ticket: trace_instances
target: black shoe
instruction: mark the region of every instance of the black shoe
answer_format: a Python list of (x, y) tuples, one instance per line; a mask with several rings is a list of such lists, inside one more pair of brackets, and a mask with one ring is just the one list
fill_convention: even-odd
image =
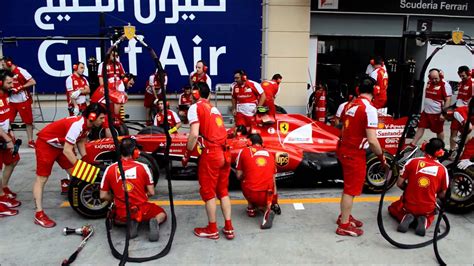
[(403, 218), (399, 225), (398, 224), (397, 231), (399, 232), (406, 233), (408, 230), (411, 224), (414, 222), (415, 218), (412, 214), (406, 214)]
[(132, 220), (130, 224), (131, 225), (130, 228), (130, 239), (136, 238), (138, 235), (138, 227), (139, 223), (137, 221), (133, 220)]
[(272, 226), (273, 221), (275, 214), (271, 209), (267, 209), (265, 212), (262, 220), (261, 229), (270, 229)]
[(154, 218), (149, 221), (149, 241), (152, 242), (157, 242), (159, 238), (159, 221)]
[(426, 232), (426, 224), (427, 220), (425, 216), (420, 216), (418, 217), (417, 218), (417, 225), (415, 231), (416, 234), (420, 236), (425, 236)]
[(280, 215), (281, 215), (281, 209), (278, 203), (274, 204), (272, 204), (271, 207), (271, 209), (275, 214)]

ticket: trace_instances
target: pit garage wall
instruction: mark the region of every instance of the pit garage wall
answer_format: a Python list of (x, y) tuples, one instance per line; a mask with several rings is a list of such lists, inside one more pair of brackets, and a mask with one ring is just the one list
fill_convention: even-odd
[(295, 113), (305, 113), (307, 96), (306, 91), (308, 76), (308, 62), (310, 19), (310, 0), (263, 0), (263, 33), (262, 75), (262, 79), (270, 79), (274, 73), (280, 73), (283, 77), (283, 82), (279, 93), (276, 100), (277, 104), (283, 106), (288, 112)]

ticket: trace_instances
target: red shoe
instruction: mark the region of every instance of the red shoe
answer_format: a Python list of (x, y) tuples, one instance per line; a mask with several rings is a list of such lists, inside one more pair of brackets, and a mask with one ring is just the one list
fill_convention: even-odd
[(4, 204), (5, 206), (9, 208), (13, 208), (17, 207), (21, 205), (21, 202), (14, 199), (10, 198), (5, 194), (6, 195), (0, 196), (0, 203)]
[(17, 194), (11, 191), (8, 187), (4, 187), (3, 190), (4, 194), (8, 196), (6, 197), (12, 198), (10, 199), (15, 199), (17, 196)]
[(251, 217), (256, 217), (257, 213), (256, 214), (256, 209), (254, 208), (250, 208), (248, 206), (246, 211), (248, 216)]
[(61, 179), (61, 194), (63, 195), (67, 195), (68, 193), (70, 181), (69, 179)]
[(44, 212), (45, 211), (38, 211), (37, 213), (36, 211), (34, 223), (46, 228), (51, 228), (55, 226), (57, 224), (47, 216)]
[(35, 147), (35, 143), (34, 140), (32, 140), (28, 142), (28, 147), (31, 148), (35, 149), (36, 145)]
[(14, 210), (9, 208), (2, 204), (0, 204), (0, 217), (9, 216), (13, 216), (18, 214), (19, 213), (18, 210)]
[(336, 231), (336, 234), (346, 236), (350, 236), (357, 237), (363, 235), (364, 231), (355, 227), (352, 226), (351, 223), (349, 223), (345, 225), (339, 225)]
[[(363, 222), (356, 219), (351, 215), (350, 214), (349, 221), (351, 225), (351, 226), (356, 227), (361, 227), (363, 226)], [(340, 214), (337, 220), (337, 225), (341, 225), (341, 216)]]
[(204, 228), (195, 228), (194, 230), (194, 234), (199, 237), (213, 239), (219, 239), (219, 232), (217, 231), (214, 232), (212, 231), (207, 227), (202, 227)]
[(233, 228), (229, 229), (223, 228), (222, 231), (224, 235), (227, 238), (225, 239), (231, 240), (235, 238), (234, 230)]

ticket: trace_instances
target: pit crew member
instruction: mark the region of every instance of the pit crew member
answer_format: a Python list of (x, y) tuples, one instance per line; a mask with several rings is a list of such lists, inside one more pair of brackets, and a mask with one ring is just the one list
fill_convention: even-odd
[(10, 120), (13, 124), (18, 112), (19, 113), (23, 123), (26, 125), (26, 129), (28, 138), (28, 146), (31, 148), (35, 148), (35, 144), (33, 138), (33, 122), (32, 105), (33, 101), (29, 90), (32, 86), (36, 85), (36, 82), (29, 72), (25, 69), (18, 66), (14, 64), (12, 58), (6, 58), (4, 61), (4, 68), (12, 72), (14, 76), (13, 86), (10, 90), (10, 95), (9, 99), (10, 103), (10, 114), (11, 116)]
[(450, 104), (452, 93), (451, 88), (446, 82), (442, 80), (442, 74), (440, 77), (440, 70), (434, 68), (429, 71), (429, 81), (426, 87), (425, 91), (424, 108), (419, 121), (416, 133), (410, 145), (412, 147), (416, 146), (420, 138), (423, 136), (425, 129), (430, 129), (433, 133), (437, 134), (437, 138), (444, 139), (443, 125), (445, 120), (443, 113), (443, 111), (447, 110)]
[(208, 69), (208, 68), (204, 61), (200, 60), (196, 62), (195, 71), (192, 72), (189, 77), (191, 87), (200, 82), (202, 82), (207, 83), (207, 84), (212, 91), (212, 83), (211, 79), (207, 73)]
[(373, 105), (378, 109), (386, 107), (387, 99), (388, 77), (387, 71), (386, 70), (383, 66), (383, 62), (382, 58), (378, 57), (374, 59), (374, 70), (371, 72), (370, 77), (372, 77), (375, 81), (376, 79), (376, 84), (379, 88), (374, 93)]
[(241, 128), (248, 128), (252, 126), (255, 120), (255, 116), (257, 108), (257, 105), (262, 107), (266, 100), (265, 94), (260, 84), (254, 81), (247, 79), (247, 76), (243, 70), (239, 70), (234, 72), (234, 82), (231, 86), (232, 92), (232, 111), (235, 118), (235, 124), (238, 130)]
[(14, 145), (14, 135), (10, 128), (10, 117), (9, 113), (10, 109), (8, 101), (8, 91), (13, 87), (13, 73), (7, 70), (0, 70), (0, 139), (4, 146), (0, 151), (0, 171), (5, 164), (5, 168), (3, 171), (2, 181), (0, 183), (0, 217), (7, 216), (13, 216), (18, 214), (18, 210), (12, 209), (21, 205), (20, 201), (16, 200), (16, 194), (10, 190), (8, 186), (9, 180), (17, 163), (20, 159), (19, 153), (13, 154)]
[(126, 211), (124, 187), (127, 187), (129, 198), (132, 222), (130, 232), (130, 237), (135, 238), (138, 234), (138, 224), (141, 222), (149, 222), (149, 241), (154, 242), (159, 240), (159, 225), (166, 220), (167, 216), (163, 208), (153, 203), (148, 201), (149, 197), (155, 195), (153, 177), (147, 165), (136, 161), (140, 155), (135, 139), (129, 137), (122, 139), (120, 146), (121, 158), (126, 181), (126, 185), (124, 186), (120, 174), (117, 162), (107, 167), (104, 173), (104, 176), (101, 182), (100, 195), (101, 199), (114, 203), (114, 221), (120, 223), (126, 223)]
[[(464, 170), (474, 164), (474, 139), (472, 136), (468, 136), (468, 140), (465, 146), (462, 154), (460, 158), (460, 161), (457, 166), (459, 169)], [(474, 123), (474, 116), (471, 116), (470, 121), (469, 119), (471, 132), (472, 132), (472, 128)], [(468, 108), (474, 108), (474, 102), (470, 102)], [(474, 113), (474, 110), (471, 110), (471, 113)], [(461, 108), (456, 108), (459, 109)], [(466, 116), (467, 118), (467, 113)]]
[(397, 182), (397, 186), (405, 191), (398, 201), (393, 202), (388, 208), (389, 213), (400, 222), (397, 229), (398, 231), (403, 233), (407, 232), (410, 226), (416, 221), (416, 227), (415, 232), (417, 235), (424, 236), (427, 230), (435, 218), (436, 202), (436, 198), (444, 198), (448, 186), (449, 180), (447, 169), (436, 159), (444, 155), (444, 142), (440, 139), (436, 138), (432, 138), (429, 142), (423, 145), (422, 149), (426, 154), (422, 157), (410, 159), (405, 165)]
[[(147, 86), (145, 92), (144, 100), (144, 104), (146, 111), (146, 121), (147, 125), (152, 125), (153, 121), (152, 113), (151, 110), (152, 108), (156, 108), (157, 103), (158, 105), (158, 100), (162, 99), (162, 87), (159, 81), (158, 75), (156, 70), (156, 72), (150, 75), (147, 82)], [(165, 71), (165, 87), (167, 86), (168, 78)]]
[(187, 123), (187, 112), (193, 101), (191, 93), (191, 86), (185, 85), (183, 88), (183, 93), (179, 95), (178, 106), (178, 114), (185, 123)]
[(277, 74), (273, 75), (272, 79), (268, 81), (266, 80), (261, 83), (261, 86), (265, 93), (266, 99), (264, 105), (268, 107), (269, 109), (268, 114), (274, 119), (275, 119), (276, 111), (275, 103), (274, 102), (277, 95), (279, 91), (279, 86), (282, 80), (282, 76), (280, 74)]
[(458, 84), (458, 92), (456, 104), (456, 107), (465, 106), (467, 106), (474, 95), (474, 84), (471, 71), (469, 67), (464, 65), (465, 66), (460, 66), (458, 69), (458, 74), (461, 79), (461, 80)]
[(214, 239), (219, 239), (219, 233), (216, 218), (216, 198), (220, 199), (222, 212), (225, 220), (225, 225), (222, 231), (225, 237), (230, 240), (235, 237), (231, 219), (231, 204), (228, 192), (228, 188), (230, 168), (230, 153), (226, 146), (227, 133), (224, 124), (222, 116), (217, 108), (212, 106), (209, 101), (210, 89), (207, 83), (197, 83), (193, 89), (193, 97), (196, 102), (190, 108), (188, 112), (188, 118), (190, 125), (190, 132), (188, 136), (187, 149), (182, 159), (183, 166), (186, 166), (191, 152), (196, 146), (199, 135), (202, 139), (202, 151), (198, 163), (198, 178), (200, 186), (200, 195), (205, 204), (209, 224), (205, 227), (199, 227), (194, 229), (194, 234), (199, 237)]
[(338, 227), (336, 233), (340, 235), (351, 236), (359, 236), (363, 234), (362, 228), (363, 223), (355, 218), (351, 214), (354, 197), (360, 195), (365, 181), (366, 171), (366, 149), (370, 148), (380, 161), (382, 166), (386, 167), (386, 161), (379, 143), (376, 136), (376, 130), (378, 125), (377, 112), (376, 108), (372, 104), (373, 92), (375, 85), (375, 80), (369, 77), (365, 77), (359, 86), (359, 91), (360, 95), (349, 104), (341, 119), (343, 125), (340, 140), (338, 144), (337, 153), (338, 158), (341, 163), (344, 177), (344, 188), (340, 203), (341, 213), (337, 220)]
[[(167, 102), (167, 114), (169, 125), (169, 132), (170, 134), (177, 133), (179, 128), (181, 127), (181, 121), (178, 115), (173, 111), (169, 108), (169, 102)], [(154, 123), (153, 125), (158, 127), (163, 126), (164, 122), (164, 105), (163, 100), (159, 100), (158, 103), (158, 111), (154, 119)]]
[(71, 116), (75, 115), (79, 115), (87, 106), (86, 99), (86, 95), (90, 94), (90, 88), (87, 79), (83, 74), (85, 70), (85, 64), (82, 62), (78, 62), (73, 65), (73, 73), (66, 80), (66, 91), (69, 115)]
[[(118, 52), (114, 51), (112, 52), (111, 52), (109, 60), (106, 69), (106, 77), (110, 84), (111, 83), (115, 82), (121, 78), (125, 73), (123, 66), (119, 60), (119, 56)], [(98, 71), (99, 83), (102, 87), (103, 86), (104, 82), (103, 72), (104, 62), (103, 62), (99, 64)]]
[(268, 229), (272, 227), (273, 221), (275, 214), (271, 208), (273, 197), (276, 192), (275, 176), (276, 170), (274, 155), (268, 151), (263, 146), (263, 140), (259, 134), (249, 134), (248, 139), (250, 145), (239, 152), (236, 162), (237, 174), (237, 179), (241, 180), (241, 185), (244, 196), (248, 203), (247, 210), (247, 215), (254, 218), (258, 209), (264, 213), (262, 220), (261, 229)]
[(86, 154), (85, 145), (89, 131), (93, 127), (100, 127), (104, 121), (106, 110), (98, 104), (90, 104), (80, 116), (73, 116), (64, 118), (49, 124), (39, 132), (37, 134), (38, 138), (36, 152), (36, 172), (37, 176), (33, 186), (33, 194), (36, 210), (34, 223), (46, 228), (54, 227), (57, 224), (44, 213), (42, 203), (44, 187), (51, 173), (54, 162), (56, 162), (71, 175), (73, 167), (77, 166), (78, 160), (74, 150), (75, 144), (83, 157)]

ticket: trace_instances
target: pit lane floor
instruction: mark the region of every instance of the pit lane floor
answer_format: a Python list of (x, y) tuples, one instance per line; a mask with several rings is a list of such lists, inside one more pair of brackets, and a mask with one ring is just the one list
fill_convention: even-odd
[[(252, 218), (246, 217), (245, 206), (241, 191), (231, 191), (233, 216), (236, 238), (231, 241), (225, 239), (222, 234), (219, 240), (200, 239), (193, 235), (193, 227), (206, 225), (206, 215), (199, 197), (197, 181), (173, 181), (173, 190), (176, 202), (177, 231), (169, 255), (157, 261), (153, 261), (145, 264), (341, 264), (436, 264), (432, 246), (414, 250), (402, 250), (391, 246), (380, 234), (375, 221), (379, 195), (362, 195), (354, 206), (354, 215), (363, 221), (365, 234), (357, 238), (339, 236), (335, 234), (335, 221), (339, 212), (339, 198), (342, 186), (315, 188), (279, 188), (282, 215), (275, 217), (273, 228), (269, 230), (258, 229), (262, 215)], [(47, 214), (57, 222), (57, 227), (45, 229), (33, 223), (34, 207), (32, 200), (32, 186), (35, 176), (35, 158), (34, 151), (23, 146), (21, 150), (22, 159), (16, 169), (10, 182), (10, 187), (18, 193), (18, 198), (23, 204), (19, 208), (20, 214), (13, 217), (0, 218), (0, 265), (57, 265), (74, 252), (82, 238), (76, 235), (62, 236), (62, 230), (65, 226), (76, 228), (86, 224), (93, 224), (95, 233), (78, 257), (75, 264), (80, 265), (115, 265), (119, 262), (112, 256), (107, 243), (104, 220), (90, 220), (84, 219), (67, 206), (67, 197), (60, 195), (59, 181), (66, 174), (58, 166), (54, 167), (52, 175), (45, 188), (44, 207)], [(451, 225), (451, 233), (438, 244), (443, 257), (448, 264), (472, 265), (474, 261), (473, 243), (474, 213), (463, 215), (448, 214)], [(159, 243), (149, 243), (147, 237), (147, 226), (142, 226), (139, 231), (139, 236), (130, 242), (130, 256), (138, 257), (154, 255), (164, 247), (169, 236), (171, 224), (169, 219), (161, 226)], [(401, 193), (400, 189), (394, 188), (389, 191), (384, 210), (385, 224), (388, 232), (395, 240), (405, 243), (416, 243), (426, 240), (433, 235), (433, 228), (429, 229), (425, 238), (417, 237), (411, 229), (407, 234), (396, 233), (396, 223), (387, 213), (386, 208), (391, 200), (395, 200)], [(168, 213), (166, 180), (161, 176), (157, 189), (157, 196), (152, 198), (162, 205)], [(123, 228), (113, 228), (113, 238), (118, 250), (123, 251), (125, 233)], [(221, 229), (224, 221), (218, 209), (218, 224)]]

